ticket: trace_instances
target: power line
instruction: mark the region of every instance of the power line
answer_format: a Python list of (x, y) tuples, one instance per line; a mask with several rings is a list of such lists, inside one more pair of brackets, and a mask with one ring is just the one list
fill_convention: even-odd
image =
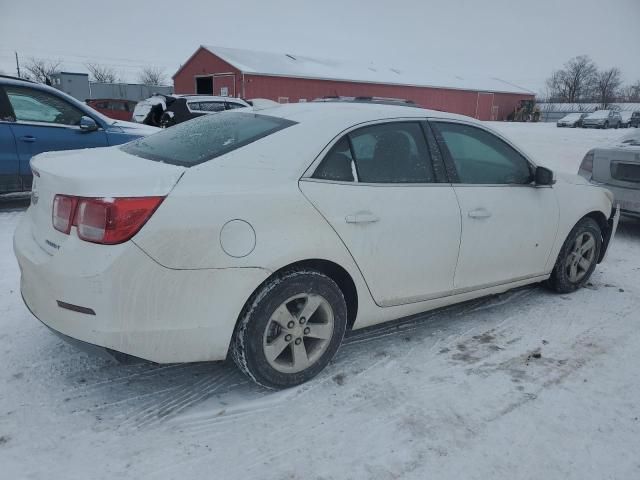
[[(62, 58), (83, 58), (88, 60), (99, 61), (105, 60), (110, 61), (128, 62), (137, 65), (163, 65), (167, 66), (171, 65), (163, 61), (135, 59), (124, 57), (114, 57), (98, 55), (90, 55), (78, 54), (70, 52), (65, 52), (37, 49), (39, 50), (28, 49), (26, 50), (21, 50), (23, 56), (43, 57), (50, 56), (54, 56)], [(1, 50), (10, 52), (14, 50), (8, 47), (0, 47)], [(117, 66), (123, 64), (115, 63), (108, 63), (111, 65)], [(1, 57), (5, 55), (0, 55)]]

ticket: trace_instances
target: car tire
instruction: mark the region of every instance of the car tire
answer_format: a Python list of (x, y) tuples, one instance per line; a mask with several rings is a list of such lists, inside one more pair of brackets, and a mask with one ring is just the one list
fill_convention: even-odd
[[(547, 284), (558, 293), (569, 293), (581, 288), (589, 279), (596, 267), (602, 246), (602, 232), (600, 227), (594, 219), (586, 217), (576, 224), (567, 237), (560, 251), (552, 273)], [(589, 243), (593, 239), (593, 246)]]
[(317, 271), (308, 269), (289, 270), (268, 280), (249, 299), (240, 316), (231, 345), (231, 355), (238, 368), (258, 384), (271, 389), (292, 387), (308, 381), (322, 371), (338, 350), (344, 336), (347, 324), (347, 309), (344, 295), (336, 283), (329, 277)]

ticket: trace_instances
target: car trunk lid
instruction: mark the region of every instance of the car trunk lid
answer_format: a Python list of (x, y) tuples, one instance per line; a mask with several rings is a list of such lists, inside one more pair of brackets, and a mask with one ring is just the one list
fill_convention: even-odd
[(34, 239), (44, 251), (52, 255), (56, 254), (68, 240), (70, 236), (55, 229), (52, 222), (52, 212), (54, 199), (57, 194), (73, 196), (99, 198), (165, 196), (170, 192), (185, 171), (185, 167), (165, 164), (147, 160), (127, 154), (116, 147), (45, 153), (34, 157), (30, 163), (35, 178), (32, 189), (31, 204), (28, 213), (31, 222)]
[(629, 146), (609, 149), (597, 149), (594, 153), (594, 161), (593, 166), (592, 179), (597, 182), (625, 188), (640, 188), (640, 147)]

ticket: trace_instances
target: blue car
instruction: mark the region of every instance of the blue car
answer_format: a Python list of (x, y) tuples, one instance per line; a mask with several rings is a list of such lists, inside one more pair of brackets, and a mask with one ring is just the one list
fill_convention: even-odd
[(51, 87), (21, 79), (0, 75), (0, 193), (19, 192), (31, 190), (32, 176), (29, 164), (31, 157), (42, 152), (60, 150), (67, 150), (118, 145), (160, 130), (155, 127), (110, 119), (70, 96)]

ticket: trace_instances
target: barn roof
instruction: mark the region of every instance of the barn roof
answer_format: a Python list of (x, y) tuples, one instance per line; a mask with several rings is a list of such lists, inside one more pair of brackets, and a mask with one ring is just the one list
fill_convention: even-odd
[(426, 62), (417, 64), (410, 68), (395, 68), (335, 59), (328, 59), (291, 54), (266, 52), (233, 48), (204, 45), (200, 47), (207, 50), (246, 74), (328, 80), (397, 85), (441, 88), (502, 93), (515, 93), (529, 95), (535, 94), (528, 90), (501, 79), (471, 75), (461, 76), (445, 71)]

